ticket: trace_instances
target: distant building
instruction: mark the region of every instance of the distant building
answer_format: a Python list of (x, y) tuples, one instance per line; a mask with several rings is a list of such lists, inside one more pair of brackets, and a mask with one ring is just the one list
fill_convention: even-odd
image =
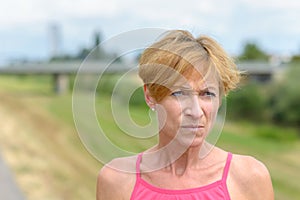
[(62, 53), (62, 38), (60, 26), (57, 24), (51, 24), (49, 28), (49, 45), (50, 49), (49, 53), (50, 53), (49, 57), (51, 58), (60, 56)]
[(263, 62), (244, 62), (242, 63), (238, 63), (237, 65), (240, 70), (243, 71), (246, 77), (246, 80), (264, 83), (268, 82), (272, 80), (280, 80), (286, 68), (286, 64), (279, 63), (273, 64), (275, 63)]

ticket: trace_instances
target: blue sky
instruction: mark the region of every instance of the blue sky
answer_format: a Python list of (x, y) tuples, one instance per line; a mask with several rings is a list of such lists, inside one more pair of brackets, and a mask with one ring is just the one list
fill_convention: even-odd
[(299, 24), (300, 14), (300, 1), (295, 0), (186, 0), (178, 2), (173, 0), (84, 0), (10, 0), (1, 2), (0, 11), (0, 62), (21, 58), (38, 59), (46, 59), (50, 56), (49, 26), (54, 23), (59, 24), (61, 35), (61, 50), (65, 53), (76, 53), (79, 48), (91, 46), (94, 32), (101, 31), (103, 39), (108, 39), (123, 32), (141, 28), (185, 29), (191, 31), (194, 35), (205, 34), (212, 36), (232, 55), (238, 55), (246, 41), (254, 41), (265, 51), (272, 54), (285, 55), (300, 53), (300, 28)]

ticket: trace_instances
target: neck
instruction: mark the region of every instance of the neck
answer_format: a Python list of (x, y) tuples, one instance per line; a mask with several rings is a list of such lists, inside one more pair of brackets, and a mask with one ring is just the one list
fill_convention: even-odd
[(187, 173), (188, 169), (191, 169), (195, 167), (199, 164), (199, 158), (198, 153), (199, 155), (199, 149), (194, 147), (195, 148), (191, 147), (192, 148), (187, 149), (180, 157), (169, 165), (165, 167), (165, 170), (171, 171), (173, 175), (177, 176), (181, 176)]
[(156, 155), (151, 158), (156, 157), (156, 162), (151, 162), (157, 164), (158, 168), (169, 171), (173, 174), (177, 176), (181, 176), (187, 173), (189, 169), (197, 168), (196, 167), (203, 164), (205, 160), (203, 155), (207, 155), (212, 148), (213, 147), (204, 141), (202, 145), (192, 146), (185, 149), (184, 147), (174, 142), (168, 146), (164, 146), (160, 145), (160, 143), (151, 150)]

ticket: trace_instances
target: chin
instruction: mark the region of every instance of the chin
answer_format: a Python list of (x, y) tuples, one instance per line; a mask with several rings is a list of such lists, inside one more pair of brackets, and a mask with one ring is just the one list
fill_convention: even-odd
[(195, 138), (191, 145), (189, 146), (192, 147), (201, 147), (204, 141), (204, 139), (203, 138), (199, 139), (201, 138)]
[(201, 145), (202, 145), (204, 141), (204, 137), (200, 136), (196, 136), (196, 137), (192, 139), (194, 141), (189, 140), (191, 139), (185, 138), (178, 142), (187, 148), (196, 147), (201, 147)]

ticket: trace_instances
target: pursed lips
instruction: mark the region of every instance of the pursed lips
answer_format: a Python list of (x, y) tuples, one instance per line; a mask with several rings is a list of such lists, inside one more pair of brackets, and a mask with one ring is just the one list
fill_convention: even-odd
[(195, 130), (196, 131), (204, 128), (206, 126), (202, 125), (182, 125), (181, 128), (186, 129)]

